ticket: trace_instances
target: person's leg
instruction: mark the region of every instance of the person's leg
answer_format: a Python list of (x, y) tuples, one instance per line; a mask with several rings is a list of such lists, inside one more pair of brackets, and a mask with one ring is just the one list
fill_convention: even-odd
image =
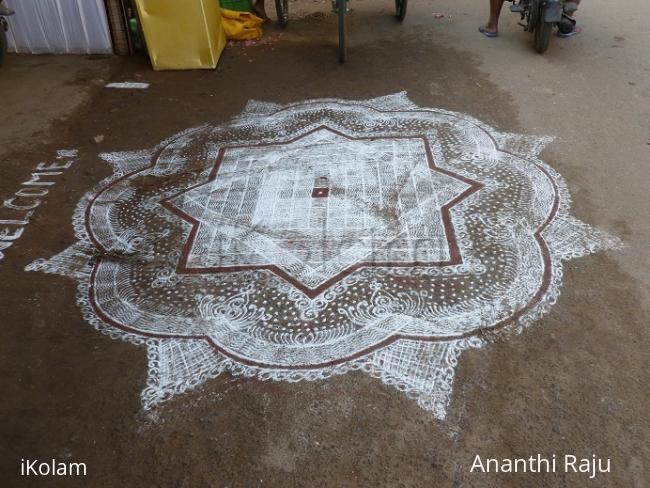
[[(563, 29), (561, 25), (557, 35), (562, 38), (572, 37), (580, 33), (581, 29), (576, 26), (575, 20), (573, 20), (574, 11), (570, 12), (566, 12), (566, 15), (570, 18), (571, 26), (568, 26), (570, 30)], [(576, 7), (579, 6), (581, 0), (574, 0)], [(565, 19), (563, 22), (567, 22)]]
[(498, 32), (498, 23), (503, 4), (505, 0), (490, 0), (490, 15), (487, 24), (479, 29), (483, 33), (487, 35), (496, 35)]
[[(580, 0), (572, 0), (576, 5), (576, 11), (580, 4)], [(574, 11), (568, 12), (567, 15), (572, 16), (574, 14), (575, 10)], [(567, 12), (565, 9), (565, 13)]]
[(0, 15), (7, 16), (11, 15), (15, 12), (4, 5), (3, 0), (0, 0)]

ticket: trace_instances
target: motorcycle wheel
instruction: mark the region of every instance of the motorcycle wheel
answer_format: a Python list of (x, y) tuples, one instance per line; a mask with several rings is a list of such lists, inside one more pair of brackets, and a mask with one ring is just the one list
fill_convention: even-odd
[(549, 45), (552, 32), (553, 22), (544, 22), (545, 14), (545, 9), (542, 5), (537, 13), (536, 17), (536, 22), (534, 34), (534, 46), (536, 51), (541, 54), (545, 53)]
[(6, 57), (7, 51), (7, 41), (5, 32), (3, 27), (0, 23), (0, 65), (1, 67), (4, 63)]

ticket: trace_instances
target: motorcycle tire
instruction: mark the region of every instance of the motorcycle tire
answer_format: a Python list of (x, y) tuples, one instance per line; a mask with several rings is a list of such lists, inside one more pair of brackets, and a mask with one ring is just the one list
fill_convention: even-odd
[(7, 51), (7, 41), (6, 34), (4, 30), (2, 25), (0, 23), (0, 65), (1, 67), (4, 63), (6, 57)]
[(541, 6), (536, 16), (536, 23), (534, 33), (534, 46), (536, 51), (540, 54), (545, 53), (549, 45), (553, 26), (553, 22), (544, 22), (545, 14), (545, 8)]

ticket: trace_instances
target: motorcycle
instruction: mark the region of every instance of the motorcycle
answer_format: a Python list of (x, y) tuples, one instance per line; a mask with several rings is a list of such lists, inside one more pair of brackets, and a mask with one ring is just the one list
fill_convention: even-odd
[(3, 0), (0, 0), (0, 66), (2, 66), (4, 62), (7, 52), (7, 43), (6, 32), (8, 29), (8, 23), (6, 17), (14, 14), (14, 12), (3, 4)]
[(573, 13), (577, 10), (578, 6), (576, 2), (561, 0), (509, 0), (514, 3), (510, 8), (511, 12), (519, 13), (523, 22), (519, 23), (525, 30), (534, 34), (534, 47), (537, 52), (543, 54), (548, 48), (553, 27), (556, 26), (561, 34), (568, 34), (573, 31), (575, 25), (575, 21), (572, 17)]

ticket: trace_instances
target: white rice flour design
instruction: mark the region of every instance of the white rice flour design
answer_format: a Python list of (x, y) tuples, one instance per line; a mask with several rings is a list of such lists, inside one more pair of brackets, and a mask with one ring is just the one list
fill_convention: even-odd
[(101, 332), (148, 347), (149, 379), (142, 396), (146, 409), (224, 372), (263, 379), (294, 381), (321, 379), (353, 370), (362, 370), (409, 394), (439, 419), (445, 416), (458, 357), (464, 349), (484, 345), (486, 332), (518, 332), (549, 310), (559, 295), (563, 260), (618, 246), (619, 241), (569, 216), (569, 196), (561, 176), (536, 157), (550, 139), (501, 133), (463, 114), (417, 107), (403, 93), (366, 101), (318, 100), (284, 106), (250, 101), (243, 114), (224, 127), (205, 126), (186, 131), (150, 151), (104, 154), (115, 173), (80, 201), (73, 222), (79, 242), (56, 256), (32, 263), (27, 269), (59, 273), (79, 280), (79, 303), (87, 320)]

